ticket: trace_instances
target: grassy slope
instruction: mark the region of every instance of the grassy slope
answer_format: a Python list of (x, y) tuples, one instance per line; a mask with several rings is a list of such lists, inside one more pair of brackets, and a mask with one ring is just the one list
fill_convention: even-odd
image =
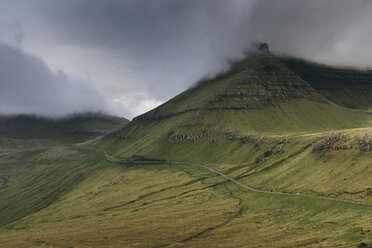
[[(290, 98), (260, 109), (222, 108), (215, 110), (215, 99), (225, 87), (231, 75), (227, 74), (216, 83), (222, 87), (213, 88), (211, 83), (203, 84), (199, 90), (192, 89), (172, 100), (170, 105), (165, 105), (137, 119), (124, 128), (100, 140), (77, 147), (55, 147), (51, 149), (22, 149), (1, 149), (0, 177), (9, 179), (8, 187), (0, 189), (0, 209), (0, 246), (9, 247), (226, 247), (363, 247), (363, 243), (372, 245), (371, 207), (288, 196), (271, 195), (249, 192), (201, 168), (188, 165), (145, 165), (128, 168), (105, 161), (102, 149), (106, 150), (117, 159), (123, 159), (138, 155), (154, 158), (204, 163), (257, 188), (328, 195), (344, 198), (372, 202), (368, 189), (371, 183), (369, 163), (372, 153), (360, 151), (358, 137), (363, 136), (371, 128), (347, 130), (348, 138), (331, 144), (329, 148), (313, 151), (325, 137), (330, 137), (330, 130), (370, 126), (371, 116), (360, 111), (352, 111), (312, 97)], [(236, 98), (235, 91), (221, 99), (217, 103)], [(286, 94), (298, 94), (280, 84)], [(179, 113), (204, 104), (205, 108)], [(238, 98), (232, 105), (241, 107), (242, 99)], [(208, 101), (198, 102), (201, 96)], [(342, 151), (337, 148), (347, 146)]]
[(286, 134), (293, 134), (334, 130), (363, 126), (367, 126), (368, 121), (372, 120), (372, 115), (367, 115), (357, 111), (351, 111), (330, 103), (326, 104), (308, 101), (309, 100), (292, 100), (288, 102), (282, 103), (277, 106), (271, 106), (258, 110), (235, 110), (213, 111), (202, 114), (197, 117), (194, 116), (180, 128), (186, 130), (205, 129), (214, 131), (231, 132), (238, 134), (280, 135)]
[[(372, 242), (371, 210), (367, 207), (293, 197), (258, 194), (243, 190), (237, 186), (200, 168), (187, 165), (146, 165), (127, 168), (101, 160), (96, 162), (94, 166), (81, 182), (64, 194), (53, 204), (18, 221), (9, 224), (0, 228), (0, 246), (5, 247), (169, 247), (291, 247), (299, 246), (316, 247), (355, 247), (359, 244)], [(29, 177), (39, 175), (33, 169)], [(40, 181), (35, 181), (34, 185), (44, 185)], [(84, 160), (96, 159), (88, 156)], [(80, 171), (85, 169), (76, 168)]]
[[(104, 138), (99, 145), (105, 145), (108, 150), (123, 158), (127, 158), (134, 154), (141, 154), (145, 156), (164, 158), (176, 158), (204, 162), (220, 160), (229, 160), (231, 143), (223, 139), (222, 145), (218, 145), (218, 138), (225, 133), (231, 133), (236, 136), (249, 135), (282, 136), (286, 136), (346, 129), (357, 127), (369, 126), (372, 120), (371, 115), (359, 111), (349, 110), (330, 103), (325, 104), (303, 100), (294, 100), (275, 107), (270, 107), (260, 110), (231, 110), (209, 111), (201, 114), (190, 112), (158, 120), (137, 120), (132, 122), (124, 128)], [(186, 135), (203, 133), (210, 136), (209, 142), (215, 138), (217, 143), (203, 142), (195, 144), (188, 142), (172, 143), (169, 138), (173, 135)], [(202, 151), (211, 150), (216, 156), (203, 157)], [(195, 151), (192, 155), (188, 153), (182, 154), (185, 149), (190, 152)], [(222, 150), (226, 151), (223, 156), (219, 156)]]
[[(269, 54), (244, 61), (222, 76), (188, 90), (159, 107), (137, 118), (124, 128), (103, 139), (98, 144), (120, 159), (126, 159), (134, 155), (140, 155), (151, 158), (205, 163), (240, 179), (250, 185), (261, 188), (316, 193), (355, 199), (355, 194), (348, 194), (361, 191), (362, 200), (368, 201), (372, 200), (367, 192), (370, 184), (368, 162), (372, 153), (359, 151), (357, 140), (353, 142), (354, 147), (348, 150), (330, 151), (324, 155), (312, 152), (316, 142), (329, 135), (330, 131), (372, 126), (372, 114), (358, 110), (347, 109), (326, 101), (310, 90), (308, 85), (287, 69)], [(249, 102), (251, 98), (246, 98), (246, 94), (255, 95), (255, 104), (263, 104), (260, 109), (238, 108), (242, 102)], [(239, 82), (244, 79), (247, 85), (257, 87), (266, 86), (266, 93), (260, 90), (247, 93)], [(275, 92), (284, 97), (274, 104), (266, 104), (264, 100)], [(219, 98), (221, 91), (230, 92), (227, 98)], [(350, 169), (351, 160), (361, 160)], [(215, 109), (213, 104), (223, 104), (223, 107)], [(268, 66), (279, 69), (267, 71)], [(287, 80), (292, 80), (293, 84), (288, 84)], [(351, 140), (357, 135), (351, 134)], [(259, 97), (267, 93), (263, 99)], [(304, 135), (311, 133), (317, 135)], [(331, 158), (324, 159), (326, 155)]]
[(293, 58), (281, 58), (280, 60), (285, 64), (293, 71), (303, 79), (311, 84), (311, 86), (327, 99), (335, 103), (345, 107), (367, 109), (372, 106), (372, 70), (362, 70), (342, 68), (336, 68), (324, 65), (309, 62), (304, 60)]
[[(246, 191), (202, 169), (188, 165), (167, 166), (163, 165), (150, 165), (128, 168), (104, 161), (101, 147), (96, 150), (92, 147), (81, 148), (72, 146), (32, 150), (1, 149), (1, 175), (9, 180), (8, 187), (0, 190), (0, 207), (0, 230), (0, 247), (127, 247), (156, 247), (166, 245), (177, 247), (202, 247), (211, 246), (232, 247), (293, 247), (297, 246), (316, 247), (356, 247), (364, 243), (372, 243), (370, 208), (361, 206), (292, 197), (259, 194)], [(366, 189), (370, 184), (369, 162), (372, 153), (359, 151), (357, 146), (349, 150), (325, 150), (318, 153), (311, 152), (311, 148), (302, 149), (331, 134), (327, 133), (304, 135), (273, 136), (269, 139), (286, 139), (284, 143), (243, 144), (238, 141), (230, 141), (223, 135), (214, 137), (221, 142), (211, 142), (208, 138), (174, 143), (154, 141), (152, 137), (176, 124), (172, 121), (161, 121), (162, 125), (151, 123), (153, 132), (134, 143), (130, 140), (124, 140), (129, 147), (128, 153), (122, 153), (123, 145), (117, 152), (123, 156), (131, 154), (130, 149), (146, 156), (176, 160), (202, 161), (234, 177), (249, 175), (238, 179), (247, 184), (259, 188), (298, 192), (320, 193), (351, 199), (371, 201), (367, 193), (338, 195), (339, 191), (355, 192)], [(364, 135), (369, 129), (345, 130), (351, 137), (344, 142), (355, 145), (353, 137)], [(140, 149), (146, 140), (151, 148)], [(281, 146), (280, 153), (269, 153), (266, 151), (276, 151)], [(290, 154), (296, 154), (301, 149), (301, 153), (289, 158)], [(343, 178), (348, 174), (346, 184)], [(106, 140), (110, 145), (113, 140)], [(141, 127), (136, 128), (145, 132)]]
[[(224, 134), (209, 133), (210, 136), (205, 136), (194, 141), (185, 140), (177, 142), (171, 142), (168, 135), (161, 136), (161, 131), (171, 129), (173, 122), (163, 122), (159, 129), (152, 128), (152, 132), (146, 133), (143, 138), (133, 140), (129, 139), (122, 140), (118, 139), (112, 144), (112, 140), (106, 140), (107, 144), (106, 149), (113, 152), (120, 159), (126, 159), (133, 155), (141, 155), (146, 157), (176, 161), (185, 161), (206, 163), (213, 167), (234, 177), (241, 177), (240, 180), (252, 186), (263, 189), (328, 195), (350, 199), (358, 199), (364, 201), (372, 201), (372, 196), (368, 190), (371, 184), (370, 173), (371, 175), (370, 161), (372, 157), (372, 153), (359, 150), (359, 142), (354, 139), (360, 139), (367, 133), (372, 131), (372, 129), (339, 131), (339, 133), (348, 133), (347, 140), (339, 142), (338, 146), (348, 146), (343, 150), (334, 150), (338, 147), (316, 152), (314, 148), (319, 141), (331, 135), (330, 131), (313, 135), (293, 135), (265, 137), (262, 141), (250, 141), (246, 143), (236, 140), (231, 140)], [(152, 137), (158, 137), (155, 141)]]
[(7, 179), (7, 187), (0, 190), (0, 225), (4, 225), (48, 206), (53, 203), (80, 183), (90, 173), (94, 170), (94, 165), (101, 156), (97, 155), (88, 155), (93, 152), (88, 149), (79, 149), (71, 147), (60, 147), (47, 148), (43, 147), (32, 149), (1, 149), (0, 172), (0, 176)]

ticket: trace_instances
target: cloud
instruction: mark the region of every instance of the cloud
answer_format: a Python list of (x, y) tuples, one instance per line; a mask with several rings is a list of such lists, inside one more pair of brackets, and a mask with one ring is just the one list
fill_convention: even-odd
[(0, 42), (0, 113), (7, 114), (29, 113), (43, 115), (53, 117), (57, 117), (76, 112), (99, 111), (109, 112), (109, 105), (96, 88), (87, 82), (71, 78), (61, 71), (53, 72), (48, 68), (44, 61), (37, 57), (20, 51)]
[(372, 19), (370, 18), (372, 11), (372, 1), (362, 0), (353, 1), (343, 0), (317, 0), (307, 1), (285, 0), (272, 1), (270, 0), (261, 0), (256, 2), (252, 9), (248, 28), (252, 39), (263, 40), (269, 43), (271, 48), (278, 53), (294, 56), (298, 56), (321, 62), (338, 65), (345, 65), (365, 67), (372, 67), (372, 50), (368, 48), (372, 42), (372, 33), (368, 31), (372, 25)]
[[(372, 66), (371, 52), (366, 51), (372, 40), (372, 34), (368, 31), (372, 25), (370, 14), (372, 10), (372, 1), (364, 0), (317, 0), (309, 1), (287, 0), (182, 0), (175, 1), (171, 0), (148, 1), (144, 0), (126, 0), (122, 1), (112, 0), (103, 1), (97, 0), (62, 1), (52, 1), (39, 9), (39, 15), (49, 22), (50, 28), (57, 40), (69, 44), (89, 46), (114, 52), (123, 58), (146, 65), (146, 74), (158, 76), (162, 68), (169, 72), (178, 71), (184, 66), (186, 74), (201, 68), (206, 73), (220, 69), (227, 58), (236, 57), (254, 41), (267, 41), (273, 51), (338, 64), (347, 64), (359, 66)], [(161, 97), (161, 91), (155, 94)]]
[(221, 0), (206, 1), (192, 0), (167, 0), (151, 1), (139, 0), (133, 1), (68, 0), (64, 1), (51, 1), (38, 8), (37, 13), (48, 25), (49, 37), (54, 37), (54, 43), (57, 44), (83, 48), (92, 51), (101, 50), (109, 60), (116, 57), (125, 62), (125, 70), (130, 70), (133, 77), (129, 78), (123, 75), (122, 84), (137, 84), (137, 82), (145, 82), (147, 94), (161, 101), (165, 100), (183, 90), (206, 74), (214, 73), (225, 67), (227, 58), (241, 56), (242, 47), (247, 46), (247, 38), (241, 31), (245, 27), (251, 1), (233, 0), (229, 1)]
[[(0, 22), (0, 39), (10, 45), (18, 47), (43, 59), (49, 67), (63, 70), (70, 77), (84, 78), (102, 91), (106, 102), (120, 104), (114, 108), (131, 118), (167, 100), (187, 88), (206, 75), (213, 74), (225, 68), (229, 59), (237, 59), (255, 41), (269, 42), (270, 50), (278, 54), (297, 56), (324, 63), (365, 67), (372, 67), (372, 50), (368, 48), (372, 42), (371, 25), (372, 2), (367, 0), (314, 0), (310, 1), (284, 0), (161, 0), (154, 1), (142, 0), (45, 0), (3, 0), (0, 13), (5, 22)], [(92, 107), (98, 107), (98, 101)]]

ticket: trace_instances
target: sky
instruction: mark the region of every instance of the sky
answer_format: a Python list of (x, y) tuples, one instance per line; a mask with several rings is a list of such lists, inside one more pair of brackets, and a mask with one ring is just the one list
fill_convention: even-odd
[(52, 117), (58, 117), (75, 112), (100, 111), (110, 114), (132, 118), (161, 104), (195, 84), (199, 79), (226, 69), (229, 60), (241, 58), (254, 41), (268, 42), (271, 51), (276, 54), (299, 57), (326, 64), (367, 68), (372, 67), (372, 31), (372, 1), (366, 0), (227, 0), (30, 0), (0, 0), (0, 114), (29, 113)]

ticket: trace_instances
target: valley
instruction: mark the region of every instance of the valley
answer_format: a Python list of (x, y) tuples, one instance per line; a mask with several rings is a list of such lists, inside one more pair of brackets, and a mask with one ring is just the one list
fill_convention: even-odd
[[(70, 152), (80, 156), (79, 167), (66, 175), (83, 174), (73, 188), (67, 189), (51, 204), (27, 216), (2, 227), (0, 234), (0, 244), (5, 247), (84, 247), (88, 246), (95, 247), (109, 246), (114, 247), (204, 247), (209, 244), (218, 244), (224, 247), (234, 247), (241, 246), (258, 247), (274, 245), (278, 247), (306, 246), (311, 247), (335, 247), (335, 243), (342, 248), (354, 244), (368, 243), (371, 238), (370, 206), (359, 206), (347, 203), (305, 198), (295, 196), (268, 194), (246, 190), (240, 186), (212, 172), (194, 165), (181, 163), (143, 164), (139, 162), (128, 168), (124, 165), (107, 161), (102, 151), (96, 151), (100, 158), (87, 155), (92, 153), (80, 148), (70, 148), (62, 153)], [(34, 160), (45, 163), (61, 156), (56, 150), (50, 150), (46, 152), (35, 151), (30, 163)], [(39, 180), (36, 184), (45, 190), (47, 186)], [(95, 160), (95, 166), (89, 165), (90, 160)], [(56, 187), (60, 191), (66, 186), (60, 185)], [(73, 165), (76, 161), (64, 161)], [(9, 208), (10, 212), (18, 212), (13, 208)], [(81, 165), (85, 160), (88, 165)]]
[[(77, 128), (73, 138), (63, 137), (61, 130), (72, 129), (73, 124), (59, 126), (55, 135), (48, 136), (36, 129), (30, 134), (18, 132), (15, 125), (8, 126), (12, 137), (4, 135), (0, 140), (0, 247), (318, 247), (372, 247), (372, 194), (371, 190), (372, 126), (372, 113), (366, 109), (368, 98), (363, 98), (363, 103), (347, 107), (346, 100), (342, 105), (342, 94), (336, 94), (337, 101), (315, 87), (297, 74), (268, 51), (259, 51), (241, 61), (234, 63), (228, 71), (195, 85), (162, 105), (119, 126), (104, 123), (105, 133), (88, 139), (82, 138)], [(97, 123), (94, 119), (92, 124), (86, 121), (84, 125), (95, 131)], [(330, 74), (333, 80), (337, 78), (334, 71)], [(353, 70), (352, 77), (360, 72)], [(14, 134), (24, 134), (20, 138)], [(353, 87), (345, 83), (344, 87)]]

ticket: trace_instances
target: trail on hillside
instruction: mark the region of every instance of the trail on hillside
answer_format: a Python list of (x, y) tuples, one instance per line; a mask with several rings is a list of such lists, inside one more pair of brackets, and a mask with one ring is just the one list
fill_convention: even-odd
[[(133, 164), (154, 164), (152, 163), (159, 164), (184, 164), (197, 166), (203, 168), (221, 176), (234, 183), (250, 191), (260, 193), (273, 194), (291, 196), (301, 197), (306, 198), (317, 199), (347, 203), (352, 204), (368, 206), (372, 206), (372, 203), (363, 202), (343, 199), (334, 198), (330, 197), (313, 195), (308, 195), (296, 193), (281, 192), (273, 191), (259, 190), (244, 184), (232, 178), (225, 174), (205, 165), (196, 163), (189, 162), (169, 161), (161, 161), (157, 160), (155, 161), (147, 160), (145, 161), (122, 161), (119, 163), (127, 162)], [(110, 157), (108, 153), (104, 150), (105, 156), (107, 161), (116, 163)]]

